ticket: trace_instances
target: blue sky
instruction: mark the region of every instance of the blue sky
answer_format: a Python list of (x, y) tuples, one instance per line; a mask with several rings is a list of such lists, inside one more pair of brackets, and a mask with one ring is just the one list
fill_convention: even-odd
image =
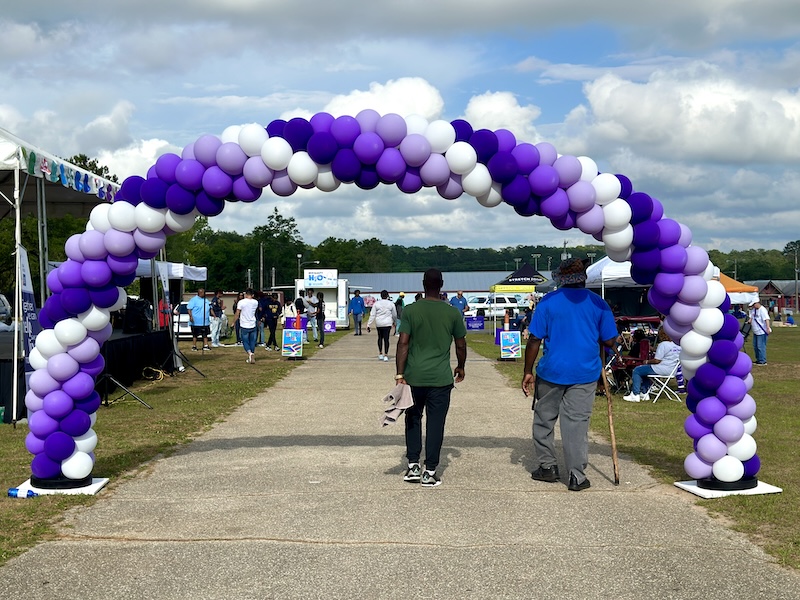
[[(702, 2), (507, 0), (473, 5), (455, 0), (362, 3), (350, 0), (324, 5), (252, 0), (102, 3), (86, 0), (46, 9), (16, 4), (4, 11), (0, 44), (0, 125), (33, 144), (65, 157), (79, 153), (97, 157), (121, 178), (144, 173), (160, 154), (177, 151), (207, 132), (220, 135), (227, 127), (326, 112), (354, 115), (363, 108), (436, 119), (465, 118), (477, 128), (510, 128), (521, 142), (552, 142), (560, 153), (591, 156), (602, 170), (629, 175), (637, 189), (661, 199), (669, 216), (691, 227), (695, 243), (709, 249), (781, 248), (800, 237), (800, 172), (800, 4), (787, 0), (709, 0)], [(428, 190), (410, 197), (387, 185), (368, 192), (347, 185), (330, 194), (305, 190), (281, 199), (267, 190), (254, 205), (232, 206), (210, 221), (213, 228), (248, 232), (276, 207), (297, 221), (303, 239), (313, 246), (329, 236), (359, 239), (377, 237), (388, 243), (498, 248), (518, 244), (584, 244), (593, 240), (579, 231), (557, 232), (544, 217), (522, 218), (505, 205), (487, 210), (469, 196), (447, 202)]]

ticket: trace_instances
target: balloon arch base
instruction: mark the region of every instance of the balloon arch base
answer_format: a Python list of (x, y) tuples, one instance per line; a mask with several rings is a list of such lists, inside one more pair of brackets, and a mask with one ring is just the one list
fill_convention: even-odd
[(759, 481), (755, 476), (732, 482), (725, 482), (712, 478), (675, 482), (676, 487), (705, 499), (712, 499), (735, 495), (760, 495), (778, 493), (783, 492), (781, 488)]
[(24, 498), (29, 490), (38, 496), (51, 495), (95, 495), (104, 487), (108, 484), (110, 478), (101, 478), (89, 476), (78, 480), (63, 478), (45, 479), (32, 477), (17, 487), (19, 496)]

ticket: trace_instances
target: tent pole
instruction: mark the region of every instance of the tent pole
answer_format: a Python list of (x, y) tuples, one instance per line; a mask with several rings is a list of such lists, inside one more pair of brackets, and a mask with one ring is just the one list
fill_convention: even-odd
[(19, 156), (17, 156), (17, 165), (14, 171), (14, 182), (15, 226), (15, 295), (14, 318), (14, 345), (12, 354), (13, 362), (12, 403), (11, 419), (15, 427), (17, 419), (19, 387), (18, 383), (19, 373), (20, 343), (20, 329), (22, 322), (22, 302), (21, 267), (20, 249), (21, 245), (21, 199), (19, 189), (20, 175)]
[(44, 306), (48, 293), (46, 284), (46, 280), (49, 258), (49, 250), (47, 220), (46, 201), (45, 183), (43, 179), (36, 178), (37, 192), (37, 211), (39, 235), (39, 267), (40, 289), (40, 306)]

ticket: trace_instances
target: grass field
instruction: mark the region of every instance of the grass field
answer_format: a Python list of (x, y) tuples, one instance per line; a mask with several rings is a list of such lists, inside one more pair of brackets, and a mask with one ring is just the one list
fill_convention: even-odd
[[(733, 528), (746, 533), (782, 564), (796, 569), (800, 567), (800, 470), (798, 466), (798, 437), (800, 433), (800, 405), (798, 394), (800, 387), (800, 328), (776, 328), (768, 341), (768, 366), (753, 368), (754, 386), (750, 393), (757, 402), (757, 429), (754, 435), (762, 465), (758, 479), (783, 489), (783, 493), (757, 496), (734, 496), (712, 500), (698, 500), (698, 504), (729, 520)], [(689, 479), (683, 470), (684, 457), (693, 451), (691, 439), (683, 432), (683, 423), (689, 413), (684, 404), (662, 399), (655, 403), (630, 403), (615, 395), (613, 405), (615, 431), (619, 452), (628, 454), (641, 464), (648, 466), (653, 476), (666, 484)], [(471, 350), (488, 357), (500, 356), (492, 335), (470, 334), (467, 339)], [(608, 439), (607, 403), (605, 397), (598, 396), (592, 420), (592, 430)], [(511, 385), (520, 386), (523, 364), (521, 359), (516, 362), (498, 362), (497, 367), (508, 379)], [(749, 339), (744, 348), (753, 358), (752, 345)]]

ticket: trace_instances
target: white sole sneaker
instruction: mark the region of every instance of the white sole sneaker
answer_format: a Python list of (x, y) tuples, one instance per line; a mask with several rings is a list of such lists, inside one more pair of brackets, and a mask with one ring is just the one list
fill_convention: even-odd
[(623, 400), (630, 402), (640, 402), (641, 400), (639, 395), (631, 394), (632, 395), (625, 396), (624, 395)]

